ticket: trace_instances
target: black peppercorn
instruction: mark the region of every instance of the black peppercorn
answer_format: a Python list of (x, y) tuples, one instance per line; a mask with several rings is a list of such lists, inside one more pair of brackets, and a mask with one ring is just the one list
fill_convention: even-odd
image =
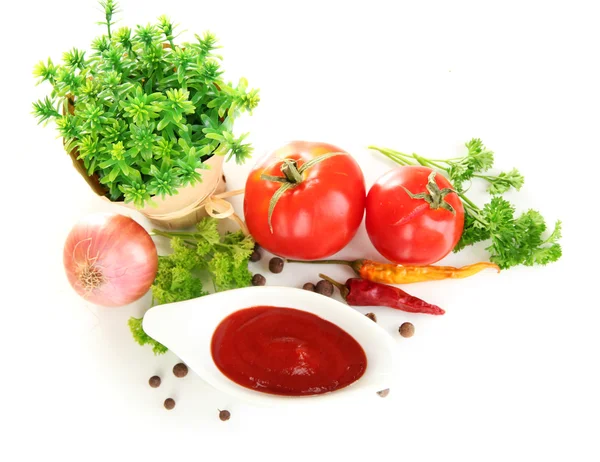
[(153, 388), (157, 388), (160, 386), (161, 382), (161, 378), (158, 376), (152, 376), (149, 380), (149, 385)]
[(274, 257), (270, 260), (269, 264), (269, 268), (272, 273), (281, 273), (283, 269), (284, 265), (284, 261), (280, 258), (278, 257)]
[(377, 392), (377, 393), (380, 397), (384, 398), (388, 396), (390, 391), (390, 389), (386, 389), (382, 390)]
[(176, 377), (181, 378), (186, 376), (188, 372), (188, 369), (186, 365), (182, 363), (177, 363), (173, 368), (173, 372)]
[(255, 286), (263, 286), (266, 284), (266, 280), (264, 276), (260, 274), (254, 274), (252, 278), (252, 285)]
[(309, 283), (304, 284), (302, 288), (305, 290), (312, 291), (314, 292), (315, 290), (315, 286), (314, 284), (309, 282)]
[(370, 312), (371, 313), (367, 313), (365, 316), (372, 320), (373, 322), (377, 322), (377, 319), (375, 314)]
[(409, 338), (413, 336), (415, 331), (415, 328), (413, 324), (409, 322), (405, 322), (400, 326), (399, 331), (399, 332), (402, 337)]
[(261, 254), (258, 250), (254, 250), (251, 255), (250, 257), (250, 261), (253, 262), (257, 262), (261, 259), (262, 255)]
[(175, 401), (171, 398), (167, 398), (164, 402), (164, 407), (168, 410), (172, 410), (175, 406)]
[(333, 293), (333, 286), (331, 282), (325, 280), (321, 280), (316, 284), (315, 291), (318, 293), (327, 296), (331, 296)]
[(219, 410), (219, 417), (221, 421), (226, 421), (230, 419), (231, 413), (227, 410)]

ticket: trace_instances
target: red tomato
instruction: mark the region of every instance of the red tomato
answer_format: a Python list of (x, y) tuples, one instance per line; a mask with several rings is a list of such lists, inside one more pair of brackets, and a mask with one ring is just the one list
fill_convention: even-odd
[[(260, 246), (273, 253), (284, 257), (309, 260), (327, 257), (341, 250), (354, 236), (363, 218), (365, 203), (365, 187), (363, 174), (357, 162), (347, 153), (335, 146), (323, 143), (295, 141), (287, 144), (260, 161), (250, 173), (246, 183), (244, 206), (245, 219), (250, 232)], [(269, 225), (269, 205), (273, 196), (283, 183), (260, 178), (263, 174), (286, 179), (282, 171), (285, 159), (296, 161), (298, 170), (304, 163), (329, 153), (344, 153), (330, 157), (308, 168), (298, 178), (301, 182), (282, 193), (273, 210), (271, 218), (272, 231)]]
[[(443, 208), (432, 209), (424, 198), (412, 198), (406, 190), (413, 194), (432, 193), (427, 188), (429, 178), (432, 171), (429, 167), (415, 166), (406, 166), (392, 170), (381, 176), (369, 191), (366, 208), (366, 228), (371, 241), (377, 250), (388, 260), (401, 264), (426, 265), (434, 263), (445, 257), (457, 244), (462, 234), (464, 223), (464, 210), (461, 200), (454, 191), (444, 195), (442, 200), (451, 205), (455, 213)], [(442, 190), (453, 187), (446, 178), (437, 173), (434, 178), (433, 189)]]

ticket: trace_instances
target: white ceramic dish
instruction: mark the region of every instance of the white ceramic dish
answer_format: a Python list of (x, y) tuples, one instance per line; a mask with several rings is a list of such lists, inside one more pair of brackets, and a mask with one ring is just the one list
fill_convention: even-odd
[[(276, 404), (285, 401), (291, 403), (304, 403), (308, 400), (331, 400), (358, 393), (375, 392), (389, 387), (389, 379), (391, 375), (395, 345), (390, 335), (370, 319), (348, 306), (328, 297), (305, 290), (286, 287), (250, 287), (217, 293), (195, 299), (151, 308), (144, 316), (143, 327), (146, 333), (167, 347), (203, 379), (216, 388), (239, 398), (261, 404)], [(220, 322), (228, 315), (238, 310), (259, 305), (263, 305), (294, 308), (310, 312), (337, 325), (357, 340), (363, 348), (367, 357), (367, 369), (361, 378), (349, 386), (329, 393), (299, 397), (278, 396), (256, 391), (240, 386), (222, 374), (214, 363), (211, 354), (211, 341), (213, 333)]]

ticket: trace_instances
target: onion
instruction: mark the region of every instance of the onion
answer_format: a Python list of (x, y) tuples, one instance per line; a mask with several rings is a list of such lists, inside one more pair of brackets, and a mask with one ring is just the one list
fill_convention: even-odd
[(142, 226), (129, 217), (116, 214), (91, 214), (75, 225), (69, 234), (64, 247), (63, 262), (69, 282), (76, 292), (87, 300), (95, 304), (112, 307), (126, 305), (141, 298), (149, 289), (157, 273), (158, 257), (156, 248), (150, 236)]

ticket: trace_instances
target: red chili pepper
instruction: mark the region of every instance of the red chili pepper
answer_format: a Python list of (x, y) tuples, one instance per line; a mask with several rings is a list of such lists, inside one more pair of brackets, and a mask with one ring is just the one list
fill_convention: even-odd
[(438, 306), (430, 304), (395, 287), (358, 278), (349, 278), (344, 285), (320, 273), (320, 277), (330, 282), (338, 288), (342, 296), (347, 303), (352, 306), (384, 306), (408, 312), (429, 314), (436, 315), (441, 315), (446, 312)]

